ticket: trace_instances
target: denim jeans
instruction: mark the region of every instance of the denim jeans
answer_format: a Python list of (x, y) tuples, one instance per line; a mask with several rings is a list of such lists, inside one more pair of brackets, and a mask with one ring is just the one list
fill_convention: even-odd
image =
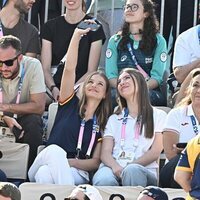
[(100, 167), (93, 177), (93, 185), (100, 186), (120, 186), (118, 185), (127, 186), (141, 186), (145, 187), (149, 185), (157, 185), (157, 180), (154, 174), (149, 171), (148, 169), (141, 165), (137, 164), (130, 164), (124, 168), (121, 175), (121, 178), (119, 178), (113, 174), (113, 172), (111, 168), (104, 165)]

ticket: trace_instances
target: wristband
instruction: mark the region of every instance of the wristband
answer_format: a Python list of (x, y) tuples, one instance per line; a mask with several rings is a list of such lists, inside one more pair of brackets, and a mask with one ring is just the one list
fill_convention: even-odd
[(55, 86), (56, 88), (56, 85), (51, 85), (50, 88), (51, 93), (53, 90)]

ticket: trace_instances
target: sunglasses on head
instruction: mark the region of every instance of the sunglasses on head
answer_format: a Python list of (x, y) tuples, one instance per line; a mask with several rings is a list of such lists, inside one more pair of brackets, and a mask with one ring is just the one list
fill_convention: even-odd
[(2, 65), (4, 64), (8, 67), (14, 66), (13, 65), (14, 61), (18, 58), (20, 54), (17, 55), (17, 56), (12, 59), (7, 60), (3, 61), (0, 60), (0, 67), (4, 66)]
[(138, 4), (128, 4), (124, 5), (123, 9), (125, 10), (129, 9), (133, 12), (136, 12), (138, 10), (139, 6)]

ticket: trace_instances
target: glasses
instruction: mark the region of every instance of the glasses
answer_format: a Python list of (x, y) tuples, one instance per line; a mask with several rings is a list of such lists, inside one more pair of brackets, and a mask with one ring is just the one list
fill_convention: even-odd
[(126, 10), (130, 9), (132, 12), (136, 12), (138, 10), (139, 6), (138, 4), (126, 4), (128, 5), (124, 5), (123, 8), (125, 10)]
[(13, 65), (14, 61), (18, 58), (20, 54), (17, 55), (17, 56), (12, 59), (7, 60), (3, 61), (0, 60), (0, 67), (4, 66), (2, 65), (4, 64), (8, 67), (14, 66)]

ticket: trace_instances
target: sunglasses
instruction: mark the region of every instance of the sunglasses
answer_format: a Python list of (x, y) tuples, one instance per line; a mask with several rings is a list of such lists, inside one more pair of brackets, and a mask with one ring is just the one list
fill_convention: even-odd
[(138, 4), (126, 4), (128, 5), (124, 5), (123, 8), (125, 10), (126, 10), (130, 9), (132, 12), (136, 12), (138, 10), (139, 6)]
[(12, 59), (7, 60), (3, 61), (0, 60), (0, 67), (4, 66), (2, 65), (4, 64), (8, 67), (14, 66), (13, 65), (14, 61), (18, 58), (20, 54), (17, 55), (17, 56)]

